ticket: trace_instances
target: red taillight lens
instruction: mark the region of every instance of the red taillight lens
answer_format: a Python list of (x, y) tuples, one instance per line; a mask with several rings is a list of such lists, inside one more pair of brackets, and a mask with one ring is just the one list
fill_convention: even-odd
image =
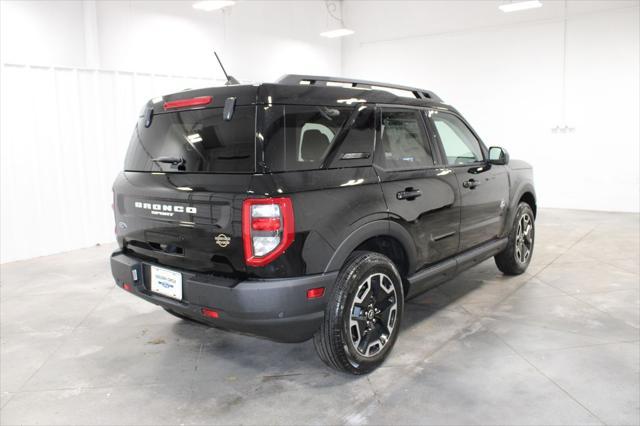
[(219, 318), (219, 313), (216, 311), (206, 308), (202, 308), (201, 311), (202, 315), (206, 317), (213, 318)]
[(324, 294), (325, 288), (323, 287), (318, 287), (320, 288), (315, 288), (307, 290), (307, 299), (313, 299), (322, 297)]
[(124, 283), (123, 286), (124, 290), (131, 292), (132, 290), (132, 285), (129, 283)]
[(202, 96), (200, 97), (170, 101), (164, 103), (164, 109), (166, 110), (179, 108), (183, 108), (197, 106), (201, 106), (209, 104), (212, 100), (212, 96)]
[(281, 223), (280, 218), (251, 218), (251, 224), (252, 230), (263, 231), (277, 231), (281, 228)]
[(290, 246), (294, 239), (294, 218), (292, 202), (289, 198), (283, 197), (281, 198), (264, 198), (260, 199), (248, 198), (243, 202), (242, 215), (242, 226), (245, 260), (247, 265), (256, 267), (266, 265), (278, 257)]

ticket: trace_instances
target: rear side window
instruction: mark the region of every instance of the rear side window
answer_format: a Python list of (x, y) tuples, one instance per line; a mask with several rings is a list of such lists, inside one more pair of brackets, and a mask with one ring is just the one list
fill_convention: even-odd
[(255, 106), (237, 106), (230, 122), (222, 119), (223, 108), (181, 111), (183, 112), (155, 114), (149, 128), (145, 127), (145, 117), (140, 118), (134, 130), (125, 161), (125, 171), (195, 172), (214, 173), (250, 173), (255, 171)]
[(351, 167), (372, 165), (373, 155), (373, 146), (375, 138), (375, 108), (362, 106), (359, 107), (353, 120), (349, 122), (349, 128), (347, 133), (332, 158), (329, 168)]
[(383, 154), (382, 165), (387, 170), (411, 170), (434, 166), (434, 162), (430, 145), (427, 139), (422, 119), (419, 111), (415, 110), (389, 109), (382, 109), (381, 114), (380, 137), (381, 149)]
[[(289, 171), (312, 170), (320, 168), (331, 146), (337, 141), (337, 137), (343, 132), (354, 112), (354, 108), (341, 108), (318, 106), (277, 105), (261, 107), (264, 109), (262, 131), (260, 136), (264, 139), (264, 160), (270, 171), (276, 172), (283, 171)], [(358, 143), (355, 149), (368, 151), (362, 147), (364, 143)], [(373, 133), (370, 133), (370, 143), (373, 144)], [(366, 139), (367, 135), (361, 137)]]

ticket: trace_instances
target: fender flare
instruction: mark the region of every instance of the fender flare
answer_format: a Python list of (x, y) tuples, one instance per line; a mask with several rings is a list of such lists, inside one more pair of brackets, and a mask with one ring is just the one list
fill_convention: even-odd
[(528, 192), (532, 194), (537, 205), (537, 199), (534, 187), (530, 182), (524, 182), (514, 191), (514, 195), (511, 201), (510, 206), (509, 213), (507, 219), (507, 223), (510, 231), (512, 222), (513, 223), (519, 202), (523, 195)]
[(407, 256), (409, 274), (415, 270), (417, 251), (413, 239), (407, 230), (397, 223), (389, 220), (377, 220), (364, 225), (352, 232), (335, 250), (326, 267), (324, 273), (340, 270), (349, 256), (360, 244), (373, 237), (391, 237), (396, 239), (403, 247)]

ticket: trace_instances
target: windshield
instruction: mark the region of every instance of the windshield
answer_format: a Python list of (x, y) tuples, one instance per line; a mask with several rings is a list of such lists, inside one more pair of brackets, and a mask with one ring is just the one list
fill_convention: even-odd
[(141, 117), (135, 127), (125, 161), (125, 171), (199, 172), (210, 173), (251, 173), (255, 171), (255, 106), (237, 106), (230, 121), (223, 120), (223, 108), (204, 109), (153, 115), (150, 127), (145, 127), (145, 118)]

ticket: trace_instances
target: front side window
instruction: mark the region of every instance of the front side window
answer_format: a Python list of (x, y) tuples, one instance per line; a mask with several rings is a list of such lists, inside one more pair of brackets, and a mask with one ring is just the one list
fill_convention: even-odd
[(384, 109), (381, 112), (380, 139), (383, 154), (382, 165), (385, 169), (394, 170), (411, 170), (434, 166), (433, 156), (425, 133), (421, 116), (418, 110)]
[(459, 118), (452, 114), (439, 111), (430, 111), (429, 115), (435, 126), (443, 146), (447, 160), (449, 165), (463, 165), (483, 161), (483, 155), (478, 141), (471, 131)]

